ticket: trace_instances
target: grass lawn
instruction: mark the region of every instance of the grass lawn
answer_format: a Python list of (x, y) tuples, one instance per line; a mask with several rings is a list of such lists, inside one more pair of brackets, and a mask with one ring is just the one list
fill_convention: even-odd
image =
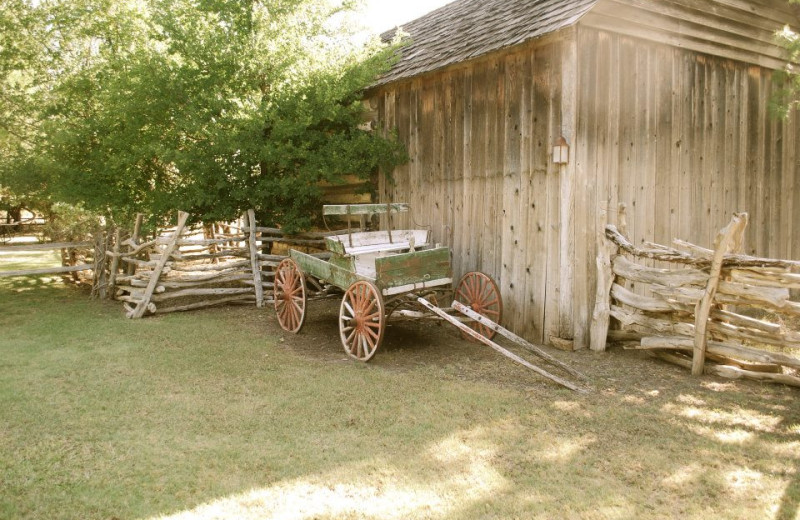
[(443, 328), (410, 324), (388, 331), (394, 337), (368, 366), (344, 360), (328, 316), (314, 319), (311, 305), (308, 329), (296, 337), (282, 335), (269, 311), (240, 307), (129, 321), (116, 303), (90, 301), (84, 292), (62, 284), (0, 278), (0, 518), (141, 519), (381, 519), (562, 518), (613, 519), (668, 518), (800, 519), (800, 392), (792, 389), (706, 377), (693, 380), (685, 371), (629, 352), (557, 354), (590, 376), (595, 392), (584, 397), (554, 385)]

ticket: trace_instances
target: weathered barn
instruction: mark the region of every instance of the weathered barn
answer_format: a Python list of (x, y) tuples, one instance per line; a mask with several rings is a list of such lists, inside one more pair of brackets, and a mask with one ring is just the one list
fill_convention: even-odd
[[(594, 295), (596, 236), (608, 220), (614, 222), (619, 201), (628, 204), (629, 233), (634, 240), (670, 243), (675, 236), (708, 246), (733, 211), (748, 211), (752, 217), (746, 248), (753, 254), (800, 259), (800, 179), (797, 116), (786, 122), (770, 117), (768, 106), (774, 87), (773, 72), (784, 65), (782, 50), (774, 42), (774, 34), (788, 23), (797, 27), (798, 13), (784, 0), (458, 0), (402, 27), (411, 39), (400, 60), (369, 94), (382, 128), (396, 131), (409, 150), (411, 161), (393, 172), (393, 182), (381, 181), (381, 200), (412, 202), (416, 224), (430, 224), (436, 241), (453, 247), (455, 274), (481, 269), (499, 280), (506, 307), (505, 324), (530, 340), (548, 342), (551, 337), (574, 339), (577, 349), (586, 346)], [(567, 164), (556, 164), (552, 150), (562, 136), (570, 147)]]

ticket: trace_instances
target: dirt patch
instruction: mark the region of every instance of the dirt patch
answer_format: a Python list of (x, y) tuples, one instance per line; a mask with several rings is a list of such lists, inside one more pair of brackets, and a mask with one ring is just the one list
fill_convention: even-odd
[[(561, 387), (481, 344), (465, 340), (453, 326), (439, 322), (415, 320), (407, 321), (392, 319), (388, 324), (383, 342), (374, 358), (369, 363), (370, 367), (402, 373), (423, 368), (432, 370), (437, 377), (483, 382), (498, 386), (537, 393), (548, 392)], [(744, 381), (732, 381), (712, 376), (696, 379), (683, 369), (656, 359), (644, 352), (627, 350), (616, 347), (602, 353), (588, 351), (566, 352), (546, 347), (548, 353), (586, 376), (594, 394), (619, 395), (650, 395), (661, 392), (673, 394), (694, 390), (700, 385), (710, 388), (722, 385), (732, 386), (744, 391), (760, 391), (766, 385)], [(309, 302), (305, 326), (298, 335), (290, 334), (281, 330), (270, 308), (259, 315), (266, 318), (269, 331), (279, 337), (282, 348), (313, 361), (334, 364), (354, 362), (345, 354), (340, 342), (337, 320), (339, 300)], [(500, 338), (495, 338), (498, 343), (547, 371), (571, 381), (579, 382), (563, 370), (544, 361), (539, 357)]]

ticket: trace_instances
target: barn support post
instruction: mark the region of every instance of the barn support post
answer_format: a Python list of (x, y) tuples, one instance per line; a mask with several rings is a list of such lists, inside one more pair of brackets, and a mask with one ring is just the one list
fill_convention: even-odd
[(253, 209), (247, 211), (247, 217), (249, 224), (249, 246), (251, 265), (255, 290), (256, 302), (257, 307), (260, 308), (264, 306), (264, 298), (259, 256), (259, 250), (257, 244), (257, 234), (255, 213)]
[[(575, 286), (576, 247), (587, 248), (585, 243), (586, 237), (576, 233), (576, 221), (585, 223), (585, 208), (578, 208), (576, 202), (579, 170), (575, 158), (576, 143), (577, 93), (577, 75), (578, 65), (576, 29), (572, 28), (565, 33), (561, 80), (561, 126), (559, 140), (563, 139), (572, 150), (567, 152), (566, 160), (559, 161), (558, 167), (560, 186), (560, 223), (559, 240), (560, 258), (559, 305), (560, 322), (559, 337), (563, 339), (573, 339), (575, 350), (586, 348), (586, 337), (587, 325), (582, 315), (582, 304), (588, 306), (588, 302), (581, 302), (581, 287)], [(585, 295), (588, 300), (588, 290)]]
[(706, 289), (703, 296), (696, 306), (695, 315), (695, 330), (692, 369), (692, 376), (698, 376), (703, 374), (706, 355), (708, 319), (713, 306), (716, 293), (719, 286), (724, 256), (730, 252), (738, 250), (742, 242), (745, 228), (748, 222), (748, 213), (736, 213), (729, 224), (719, 232), (715, 241), (715, 249)]

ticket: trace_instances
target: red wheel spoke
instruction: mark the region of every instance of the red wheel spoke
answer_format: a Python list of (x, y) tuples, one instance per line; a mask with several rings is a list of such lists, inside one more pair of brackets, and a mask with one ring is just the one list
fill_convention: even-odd
[(375, 344), (371, 342), (366, 334), (362, 334), (362, 341), (363, 349), (365, 357), (369, 355), (373, 350), (371, 347)]
[(481, 302), (481, 306), (485, 308), (485, 307), (489, 307), (495, 305), (499, 303), (499, 301), (498, 297), (495, 296), (494, 299), (487, 303)]
[(475, 290), (475, 284), (476, 282), (475, 277), (469, 277), (467, 280), (466, 286), (469, 297), (469, 302), (474, 302), (477, 298)]
[(297, 311), (298, 313), (302, 313), (303, 311), (303, 307), (300, 306), (297, 302), (298, 301), (294, 301), (292, 302), (294, 307)]
[(351, 319), (356, 317), (356, 315), (355, 311), (352, 306), (345, 301), (343, 301), (343, 306), (349, 313), (349, 314), (348, 318)]
[(376, 342), (379, 338), (379, 335), (370, 328), (365, 328), (364, 331), (368, 334), (366, 335), (371, 336)]
[(492, 288), (488, 283), (482, 283), (481, 289), (480, 291), (479, 298), (481, 301), (485, 301), (488, 297), (491, 297), (493, 293)]

